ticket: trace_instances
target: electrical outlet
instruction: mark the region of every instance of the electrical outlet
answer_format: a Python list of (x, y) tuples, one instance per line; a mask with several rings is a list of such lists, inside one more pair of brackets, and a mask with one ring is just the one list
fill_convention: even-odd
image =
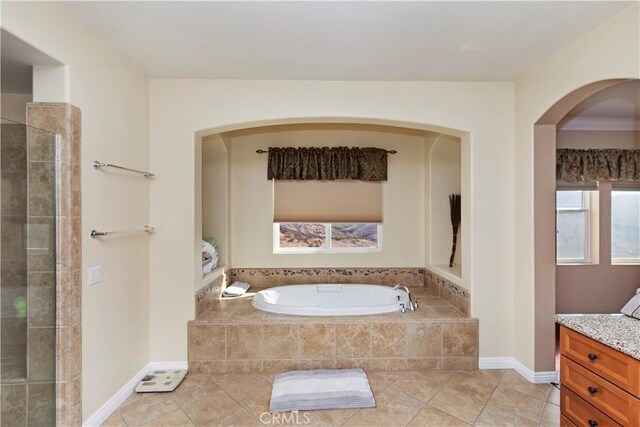
[(89, 285), (94, 285), (101, 282), (102, 280), (102, 266), (95, 266), (88, 269), (88, 281)]

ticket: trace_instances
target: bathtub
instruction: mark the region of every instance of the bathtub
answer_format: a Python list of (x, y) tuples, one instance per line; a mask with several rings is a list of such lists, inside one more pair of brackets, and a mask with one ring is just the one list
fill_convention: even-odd
[(315, 284), (313, 285), (291, 285), (274, 287), (260, 291), (253, 297), (252, 305), (259, 310), (273, 313), (308, 316), (335, 316), (362, 315), (395, 312), (400, 310), (400, 304), (408, 304), (408, 295), (404, 291), (385, 286), (365, 284)]

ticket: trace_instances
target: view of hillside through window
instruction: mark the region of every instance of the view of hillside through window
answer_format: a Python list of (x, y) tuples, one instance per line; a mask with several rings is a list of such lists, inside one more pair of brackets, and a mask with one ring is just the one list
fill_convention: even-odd
[(611, 243), (612, 259), (620, 261), (640, 261), (640, 191), (612, 191), (611, 230)]
[(279, 248), (326, 248), (326, 249), (337, 248), (345, 249), (352, 248), (378, 248), (378, 237), (379, 229), (378, 224), (370, 223), (334, 224), (318, 223), (279, 223)]

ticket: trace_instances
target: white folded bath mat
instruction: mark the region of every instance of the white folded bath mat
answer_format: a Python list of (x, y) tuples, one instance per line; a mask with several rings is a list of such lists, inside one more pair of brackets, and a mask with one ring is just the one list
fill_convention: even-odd
[(295, 371), (279, 374), (274, 377), (270, 407), (270, 412), (283, 412), (309, 410), (336, 409), (371, 408), (376, 406), (366, 373), (359, 369), (330, 369)]

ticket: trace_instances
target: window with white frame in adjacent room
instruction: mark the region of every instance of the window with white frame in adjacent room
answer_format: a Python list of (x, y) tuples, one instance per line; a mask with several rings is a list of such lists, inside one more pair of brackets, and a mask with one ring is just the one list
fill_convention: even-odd
[(597, 263), (598, 245), (598, 192), (583, 190), (557, 190), (556, 195), (556, 259), (558, 264)]
[(380, 252), (382, 248), (382, 206), (381, 183), (350, 180), (320, 181), (300, 181), (274, 180), (274, 203), (273, 248), (275, 254), (338, 253), (357, 253)]
[(614, 185), (611, 194), (611, 260), (613, 264), (636, 264), (640, 263), (640, 186), (630, 187), (627, 188)]

